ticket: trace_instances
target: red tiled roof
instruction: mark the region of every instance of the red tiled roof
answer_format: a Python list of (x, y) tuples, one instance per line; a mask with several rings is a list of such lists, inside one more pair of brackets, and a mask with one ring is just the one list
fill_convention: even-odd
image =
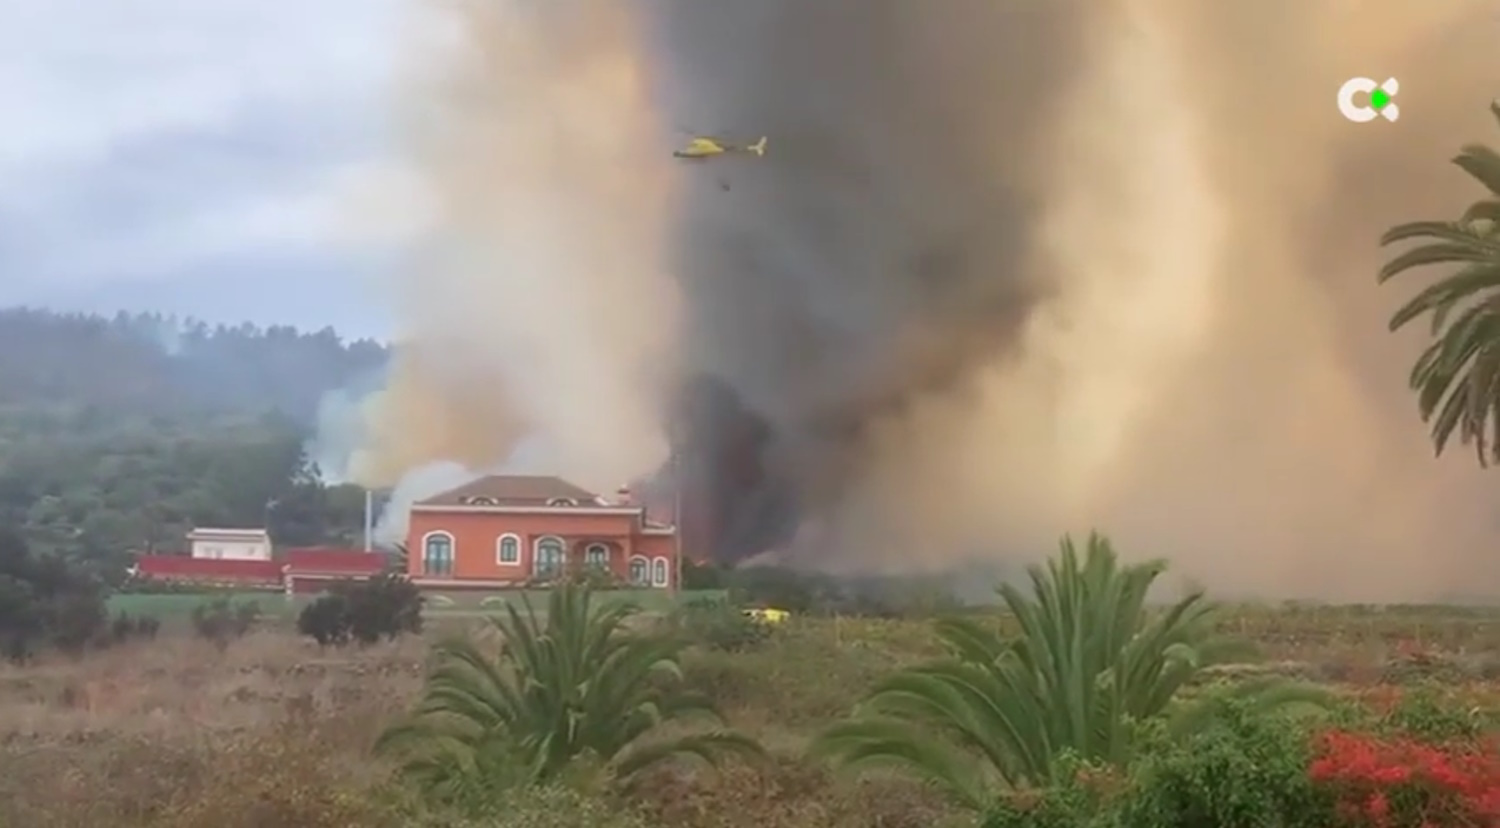
[(209, 579), (239, 581), (280, 581), (282, 577), (282, 562), (274, 560), (236, 560), (197, 558), (176, 555), (143, 555), (138, 557), (136, 565), (138, 574), (150, 577), (192, 579)]
[(576, 501), (580, 505), (596, 505), (597, 495), (560, 478), (551, 476), (491, 475), (421, 501), (418, 505), (437, 506), (487, 505), (519, 507), (548, 505), (549, 501), (564, 499)]
[(312, 573), (329, 574), (372, 575), (383, 571), (387, 562), (384, 555), (361, 550), (335, 547), (306, 547), (286, 549), (284, 553), (284, 560), (294, 574)]

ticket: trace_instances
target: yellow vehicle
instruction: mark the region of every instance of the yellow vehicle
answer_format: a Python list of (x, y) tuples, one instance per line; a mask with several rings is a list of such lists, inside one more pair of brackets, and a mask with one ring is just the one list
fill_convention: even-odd
[(769, 624), (780, 624), (786, 621), (791, 615), (788, 611), (770, 608), (749, 608), (742, 611), (744, 615), (757, 621)]
[(733, 144), (719, 139), (707, 137), (694, 137), (682, 148), (674, 152), (675, 157), (684, 159), (697, 160), (733, 153), (745, 153), (764, 156), (768, 137), (763, 136), (756, 142), (746, 145)]

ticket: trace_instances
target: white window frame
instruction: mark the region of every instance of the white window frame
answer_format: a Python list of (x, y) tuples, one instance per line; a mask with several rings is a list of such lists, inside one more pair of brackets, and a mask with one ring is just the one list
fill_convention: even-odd
[[(453, 577), (457, 559), (457, 541), (453, 533), (445, 530), (433, 530), (422, 535), (419, 553), (421, 562), (420, 569), (423, 576), (430, 577)], [(447, 539), (450, 553), (448, 572), (434, 575), (428, 571), (428, 549), (429, 541), (437, 536)]]
[[(643, 555), (634, 555), (629, 558), (627, 570), (627, 578), (632, 586), (639, 587), (649, 587), (651, 584), (651, 562), (649, 558)], [(643, 577), (639, 580), (634, 577), (634, 568), (637, 563), (643, 564), (644, 568)]]
[[(538, 577), (547, 577), (551, 578), (563, 576), (567, 571), (568, 565), (567, 543), (562, 537), (555, 535), (545, 535), (537, 537), (533, 544), (532, 575)], [(542, 546), (549, 541), (555, 541), (561, 549), (561, 556), (556, 570), (545, 574), (541, 570), (540, 566), (542, 559)]]
[[(611, 550), (608, 544), (600, 542), (586, 544), (584, 551), (584, 566), (608, 570), (610, 565)], [(602, 561), (594, 561), (592, 553), (596, 550), (603, 550)]]
[[(506, 532), (498, 536), (495, 542), (495, 561), (498, 566), (512, 567), (521, 565), (522, 540), (518, 534)], [(504, 543), (508, 540), (513, 540), (515, 544), (515, 561), (506, 561), (503, 556)]]
[(651, 586), (658, 588), (663, 588), (670, 585), (670, 568), (669, 559), (665, 557), (655, 557), (651, 563)]

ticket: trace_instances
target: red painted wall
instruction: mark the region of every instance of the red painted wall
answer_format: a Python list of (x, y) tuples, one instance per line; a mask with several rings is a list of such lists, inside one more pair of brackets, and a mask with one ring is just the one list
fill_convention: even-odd
[(141, 576), (168, 579), (186, 579), (258, 582), (280, 582), (282, 578), (282, 561), (272, 561), (194, 558), (181, 556), (144, 555), (137, 558), (137, 570)]

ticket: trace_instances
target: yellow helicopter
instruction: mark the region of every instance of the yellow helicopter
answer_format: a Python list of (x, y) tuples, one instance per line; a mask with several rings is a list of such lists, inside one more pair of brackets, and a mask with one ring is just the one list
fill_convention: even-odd
[(674, 157), (686, 159), (699, 160), (721, 155), (735, 153), (746, 153), (764, 157), (768, 137), (764, 136), (752, 144), (735, 144), (709, 137), (694, 137), (681, 149), (674, 151)]

